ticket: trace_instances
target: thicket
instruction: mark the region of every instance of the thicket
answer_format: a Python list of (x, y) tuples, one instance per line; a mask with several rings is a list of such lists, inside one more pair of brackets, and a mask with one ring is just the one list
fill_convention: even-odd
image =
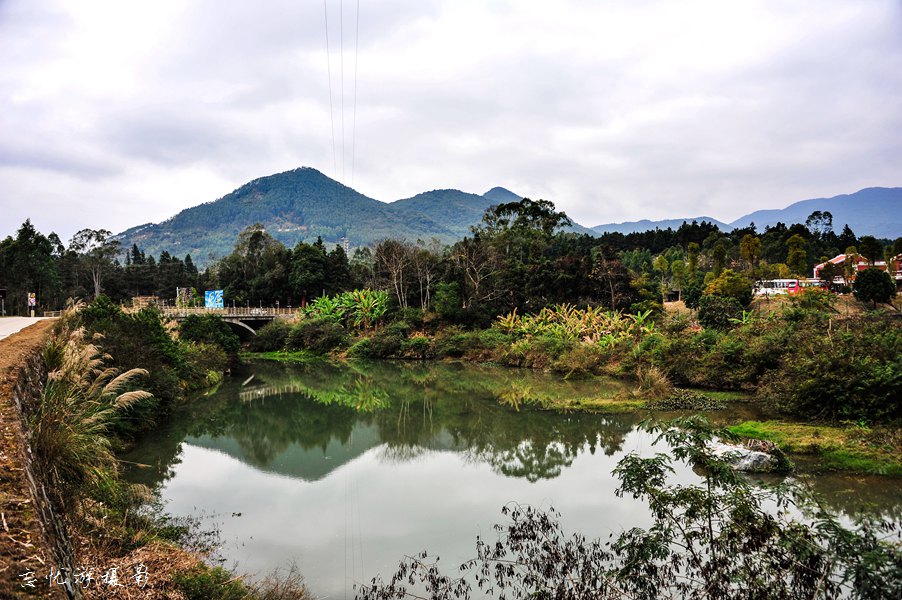
[[(96, 337), (98, 345), (102, 347), (110, 367), (125, 371), (139, 368), (148, 372), (141, 386), (152, 395), (137, 402), (115, 423), (115, 435), (125, 438), (133, 437), (147, 430), (170, 410), (173, 402), (192, 391), (203, 388), (218, 380), (222, 372), (228, 369), (231, 359), (222, 348), (222, 344), (235, 350), (234, 340), (230, 340), (220, 328), (229, 326), (208, 317), (194, 321), (200, 326), (189, 330), (208, 341), (195, 342), (190, 339), (195, 334), (188, 334), (189, 339), (177, 340), (157, 309), (151, 307), (128, 313), (101, 294), (98, 299), (74, 312), (67, 318), (76, 327), (83, 327), (90, 339)], [(220, 343), (207, 343), (218, 338)]]
[(196, 315), (192, 314), (179, 324), (179, 333), (180, 339), (197, 343), (213, 345), (230, 355), (237, 355), (241, 346), (240, 339), (223, 320), (219, 315)]

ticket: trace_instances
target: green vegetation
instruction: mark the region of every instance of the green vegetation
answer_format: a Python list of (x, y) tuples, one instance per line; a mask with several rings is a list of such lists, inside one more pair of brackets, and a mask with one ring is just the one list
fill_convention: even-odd
[(818, 456), (824, 468), (897, 476), (902, 476), (902, 438), (897, 430), (883, 427), (871, 428), (857, 424), (839, 425), (820, 425), (774, 421), (761, 422), (749, 421), (728, 428), (734, 433), (742, 437), (773, 441), (785, 452), (792, 454), (810, 454)]

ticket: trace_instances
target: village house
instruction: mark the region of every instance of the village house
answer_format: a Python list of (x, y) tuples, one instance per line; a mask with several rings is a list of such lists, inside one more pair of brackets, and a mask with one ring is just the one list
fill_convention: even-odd
[[(855, 275), (859, 272), (872, 267), (882, 270), (887, 270), (886, 262), (882, 260), (873, 262), (873, 265), (865, 258), (859, 255), (851, 255), (854, 264), (854, 268), (850, 279), (847, 283), (845, 276), (846, 270), (847, 254), (841, 254), (826, 262), (815, 265), (813, 271), (813, 277), (816, 279), (821, 279), (821, 273), (827, 263), (831, 263), (837, 267), (835, 276), (832, 283), (835, 286), (850, 286), (854, 283)], [(891, 264), (890, 273), (894, 280), (898, 289), (902, 289), (902, 253), (891, 259)]]

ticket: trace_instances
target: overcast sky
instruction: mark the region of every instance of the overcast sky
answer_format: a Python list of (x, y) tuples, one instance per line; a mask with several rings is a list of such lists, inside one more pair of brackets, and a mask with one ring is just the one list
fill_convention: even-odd
[(896, 0), (723, 1), (585, 0), (548, 1), (360, 0), (331, 0), (68, 1), (0, 0), (0, 236), (11, 234), (28, 217), (45, 234), (55, 230), (66, 242), (78, 228), (105, 228), (117, 232), (134, 225), (164, 220), (186, 207), (217, 199), (254, 178), (309, 165), (375, 199), (391, 201), (440, 187), (482, 193), (499, 184), (527, 197), (550, 199), (581, 224), (705, 215), (729, 221), (758, 208), (781, 208), (797, 200), (852, 192), (867, 186), (902, 186), (902, 2)]

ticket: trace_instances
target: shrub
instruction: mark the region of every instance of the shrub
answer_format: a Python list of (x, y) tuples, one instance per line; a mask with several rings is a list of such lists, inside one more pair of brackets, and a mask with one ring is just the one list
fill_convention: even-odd
[(291, 329), (289, 322), (283, 319), (275, 319), (260, 329), (254, 337), (249, 341), (249, 350), (256, 352), (270, 352), (282, 350), (285, 346)]
[[(112, 357), (109, 365), (125, 371), (135, 368), (146, 369), (149, 373), (144, 386), (157, 400), (166, 403), (162, 407), (181, 395), (182, 388), (181, 381), (190, 379), (196, 375), (188, 362), (184, 351), (168, 332), (158, 311), (153, 307), (127, 314), (105, 296), (101, 296), (76, 314), (74, 326), (83, 325), (89, 333), (100, 333), (103, 337), (103, 350)], [(147, 426), (145, 421), (152, 422), (155, 410), (142, 412), (133, 410), (130, 414), (130, 427), (139, 430)]]
[(393, 320), (398, 321), (402, 321), (406, 323), (411, 327), (415, 329), (419, 329), (423, 327), (425, 319), (425, 314), (422, 309), (413, 307), (409, 307), (398, 310), (393, 316)]
[(415, 336), (401, 343), (401, 349), (405, 355), (421, 359), (427, 358), (430, 353), (431, 355), (431, 343), (428, 337), (421, 336)]
[(902, 332), (892, 317), (859, 319), (848, 323), (847, 329), (832, 332), (803, 326), (797, 327), (792, 341), (804, 350), (787, 352), (777, 367), (764, 375), (758, 390), (759, 395), (783, 412), (806, 418), (883, 420), (890, 421), (902, 418)]
[(317, 354), (326, 354), (347, 343), (349, 339), (347, 332), (341, 325), (327, 318), (313, 318), (303, 320), (291, 327), (286, 343), (286, 350), (308, 350)]
[(240, 580), (235, 578), (232, 573), (221, 567), (211, 567), (204, 565), (199, 565), (189, 570), (180, 572), (173, 576), (173, 580), (179, 587), (187, 600), (246, 600), (251, 597), (248, 589)]
[(705, 327), (723, 331), (730, 329), (733, 325), (733, 320), (741, 319), (742, 311), (742, 307), (736, 299), (717, 295), (703, 295), (699, 303), (698, 314), (698, 319), (701, 325)]
[(747, 307), (751, 302), (753, 293), (751, 284), (745, 276), (735, 272), (730, 269), (725, 269), (720, 275), (712, 280), (705, 288), (705, 295), (712, 295), (727, 298), (731, 298), (737, 301), (741, 307)]
[(555, 360), (551, 366), (552, 370), (563, 373), (568, 377), (573, 375), (582, 376), (590, 375), (596, 372), (604, 361), (608, 354), (606, 350), (597, 345), (591, 344), (580, 344), (565, 351)]
[(240, 349), (240, 339), (222, 319), (219, 315), (197, 315), (191, 314), (179, 326), (180, 339), (201, 343), (216, 345), (228, 354), (237, 354)]
[(861, 302), (873, 302), (874, 309), (878, 303), (889, 303), (891, 299), (895, 296), (896, 291), (894, 282), (887, 272), (874, 268), (870, 268), (858, 273), (854, 283), (855, 295)]
[(440, 283), (436, 286), (434, 297), (434, 306), (435, 310), (443, 320), (453, 323), (459, 322), (462, 310), (462, 303), (460, 295), (460, 285), (456, 282)]

